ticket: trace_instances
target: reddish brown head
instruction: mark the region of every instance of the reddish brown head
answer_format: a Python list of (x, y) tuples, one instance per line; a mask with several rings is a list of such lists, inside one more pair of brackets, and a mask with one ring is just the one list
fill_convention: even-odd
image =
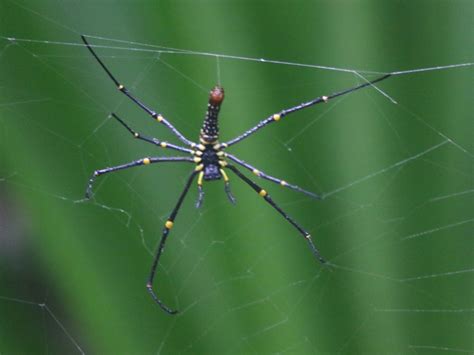
[(215, 86), (210, 92), (209, 102), (213, 105), (220, 105), (224, 99), (224, 90), (223, 88), (219, 86)]

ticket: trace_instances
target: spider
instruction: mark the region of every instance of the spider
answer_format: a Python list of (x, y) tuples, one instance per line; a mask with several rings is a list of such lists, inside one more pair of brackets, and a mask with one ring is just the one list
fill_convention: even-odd
[[(230, 170), (253, 190), (290, 223), (307, 242), (311, 251), (320, 263), (325, 264), (326, 262), (313, 242), (310, 234), (277, 205), (267, 192), (256, 183), (241, 172), (235, 165), (238, 165), (250, 171), (258, 177), (268, 180), (279, 185), (305, 194), (316, 199), (321, 199), (321, 196), (289, 183), (284, 180), (268, 175), (226, 151), (228, 147), (240, 142), (269, 124), (278, 122), (288, 115), (320, 103), (326, 103), (331, 99), (344, 95), (374, 84), (388, 78), (392, 74), (386, 74), (371, 81), (325, 96), (321, 96), (293, 107), (279, 111), (262, 120), (255, 126), (235, 138), (223, 143), (219, 142), (218, 116), (224, 99), (224, 89), (220, 86), (215, 86), (210, 92), (206, 113), (199, 137), (199, 143), (192, 142), (185, 137), (162, 115), (152, 110), (136, 97), (123, 85), (119, 82), (95, 52), (83, 35), (82, 40), (92, 55), (121, 92), (142, 109), (153, 119), (165, 126), (183, 143), (185, 147), (173, 144), (150, 137), (145, 136), (131, 128), (127, 123), (114, 113), (110, 115), (115, 119), (135, 138), (149, 143), (161, 148), (170, 149), (191, 155), (186, 157), (147, 157), (124, 164), (95, 170), (87, 185), (86, 198), (91, 198), (93, 184), (96, 178), (102, 175), (138, 166), (169, 162), (184, 162), (196, 165), (187, 179), (184, 189), (180, 195), (176, 204), (164, 225), (161, 239), (154, 257), (146, 288), (155, 302), (168, 314), (175, 314), (179, 311), (172, 309), (162, 302), (153, 289), (153, 284), (158, 264), (174, 222), (193, 181), (197, 177), (198, 198), (196, 204), (196, 208), (201, 207), (204, 196), (203, 185), (204, 181), (224, 180), (224, 190), (231, 203), (235, 203), (235, 199), (230, 190), (229, 178), (225, 170)], [(236, 164), (230, 164), (228, 160)]]

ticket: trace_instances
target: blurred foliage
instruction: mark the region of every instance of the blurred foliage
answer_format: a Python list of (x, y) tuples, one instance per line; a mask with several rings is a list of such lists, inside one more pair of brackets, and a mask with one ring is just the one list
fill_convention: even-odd
[[(212, 53), (370, 71), (387, 72), (470, 62), (473, 54), (472, 23), (473, 1), (105, 1), (0, 1), (0, 344), (0, 353), (78, 353), (72, 337), (86, 353), (111, 354), (180, 353), (443, 353), (472, 350), (473, 296), (473, 197), (472, 67), (408, 74), (387, 80), (378, 86), (397, 101), (398, 106), (371, 88), (284, 119), (231, 150), (268, 173), (330, 196), (319, 202), (261, 181), (274, 198), (313, 235), (322, 254), (336, 266), (332, 270), (318, 265), (295, 230), (233, 176), (231, 183), (239, 204), (231, 206), (226, 200), (221, 183), (206, 184), (203, 210), (194, 210), (195, 188), (189, 195), (172, 231), (156, 282), (161, 298), (183, 312), (175, 318), (163, 313), (150, 299), (144, 287), (163, 223), (181, 191), (189, 166), (171, 165), (132, 169), (98, 181), (94, 201), (82, 201), (86, 181), (94, 169), (164, 152), (134, 140), (107, 115), (114, 110), (139, 131), (170, 141), (174, 138), (121, 96), (81, 43), (79, 34), (123, 40), (122, 44), (91, 37), (99, 54), (114, 72), (136, 95), (167, 116), (188, 138), (196, 139), (206, 108), (208, 90), (220, 79), (227, 95), (221, 114), (221, 132), (224, 140), (237, 135), (271, 113), (315, 97), (358, 84), (360, 78), (345, 72), (198, 55), (161, 53), (133, 42)], [(35, 42), (11, 41), (5, 37), (41, 41)], [(43, 41), (62, 42), (78, 45), (52, 44)]]

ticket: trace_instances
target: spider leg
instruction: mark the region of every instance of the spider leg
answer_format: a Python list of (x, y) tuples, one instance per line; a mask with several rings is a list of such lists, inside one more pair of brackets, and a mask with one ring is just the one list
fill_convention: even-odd
[(390, 77), (393, 75), (389, 73), (382, 76), (373, 80), (339, 92), (333, 93), (327, 96), (321, 96), (314, 99), (310, 101), (302, 103), (301, 104), (281, 111), (272, 115), (261, 121), (255, 126), (237, 137), (225, 143), (225, 145), (230, 146), (241, 141), (262, 128), (273, 122), (277, 122), (282, 118), (287, 115), (314, 105), (321, 103), (325, 103), (329, 100), (337, 97), (342, 96), (374, 84)]
[(262, 197), (279, 213), (294, 227), (297, 229), (300, 234), (304, 237), (308, 244), (315, 257), (319, 260), (320, 263), (325, 264), (326, 262), (323, 258), (318, 250), (314, 244), (309, 233), (306, 231), (289, 216), (273, 201), (266, 191), (250, 179), (243, 174), (235, 167), (231, 165), (226, 166), (233, 171), (236, 175), (246, 183), (253, 189)]
[(319, 195), (314, 193), (303, 189), (296, 185), (290, 184), (284, 180), (279, 179), (268, 175), (242, 160), (230, 154), (226, 153), (225, 156), (247, 169), (257, 176), (262, 178), (273, 182), (281, 186), (286, 187), (305, 194), (313, 198), (318, 199), (323, 198)]
[(193, 158), (183, 157), (152, 157), (148, 158), (145, 158), (133, 161), (129, 163), (97, 170), (95, 170), (93, 174), (89, 180), (85, 195), (87, 199), (92, 196), (92, 191), (93, 185), (97, 177), (105, 174), (138, 166), (145, 165), (162, 162), (190, 162), (194, 163)]
[(204, 191), (202, 186), (203, 184), (203, 180), (204, 172), (201, 171), (198, 176), (198, 198), (195, 205), (195, 206), (198, 210), (202, 205), (203, 200), (204, 196)]
[[(229, 200), (232, 204), (236, 204), (236, 200), (231, 191), (230, 186), (229, 179), (226, 173), (223, 169), (219, 169), (221, 174), (224, 179), (225, 184), (224, 189)], [(202, 205), (203, 200), (204, 196), (204, 191), (202, 186), (203, 184), (203, 180), (204, 172), (200, 171), (198, 178), (198, 198), (195, 205), (196, 208), (200, 208)]]
[(224, 179), (225, 186), (224, 187), (226, 194), (229, 200), (232, 204), (236, 204), (236, 200), (231, 191), (230, 186), (229, 179), (224, 169), (220, 169), (220, 172)]
[(112, 81), (114, 82), (119, 91), (120, 91), (136, 104), (147, 113), (154, 119), (163, 124), (171, 130), (177, 137), (180, 140), (184, 143), (189, 146), (193, 146), (193, 142), (190, 141), (186, 138), (168, 121), (160, 114), (158, 114), (154, 111), (149, 108), (143, 103), (129, 92), (129, 90), (116, 79), (111, 72), (103, 62), (94, 51), (91, 46), (86, 39), (84, 35), (81, 35), (82, 40), (88, 49), (104, 70)]
[(193, 150), (191, 149), (175, 145), (167, 142), (161, 141), (155, 138), (144, 136), (143, 136), (139, 133), (135, 131), (124, 121), (114, 113), (111, 113), (111, 116), (114, 118), (124, 127), (132, 134), (132, 136), (136, 138), (147, 142), (153, 144), (162, 148), (167, 148), (175, 150), (192, 154)]
[(194, 170), (189, 177), (187, 181), (183, 191), (180, 196), (176, 205), (170, 215), (168, 219), (165, 223), (162, 236), (157, 250), (155, 256), (150, 273), (146, 287), (155, 302), (166, 312), (170, 314), (175, 314), (179, 311), (175, 310), (172, 310), (161, 301), (156, 294), (153, 289), (153, 283), (159, 261), (164, 249), (167, 238), (172, 227), (173, 227), (174, 221), (178, 213), (184, 199), (189, 189), (194, 178), (198, 172), (197, 170)]

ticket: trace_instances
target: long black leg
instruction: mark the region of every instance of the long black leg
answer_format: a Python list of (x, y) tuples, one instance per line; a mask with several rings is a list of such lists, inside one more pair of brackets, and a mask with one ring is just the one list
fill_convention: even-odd
[(312, 192), (303, 189), (296, 185), (291, 184), (285, 181), (266, 174), (263, 172), (257, 169), (251, 165), (229, 153), (225, 153), (225, 156), (242, 166), (249, 170), (257, 176), (262, 178), (273, 182), (281, 186), (286, 187), (305, 194), (313, 198), (317, 199), (321, 199), (321, 196)]
[(328, 100), (344, 95), (374, 84), (390, 77), (393, 74), (387, 74), (373, 80), (348, 89), (325, 96), (321, 96), (316, 98), (312, 100), (290, 108), (283, 110), (268, 117), (260, 122), (255, 126), (245, 132), (239, 136), (223, 144), (223, 146), (230, 146), (241, 141), (262, 128), (271, 123), (279, 121), (282, 118), (287, 115), (311, 106), (324, 102), (328, 102)]
[(155, 163), (164, 162), (194, 162), (192, 158), (186, 157), (151, 157), (141, 159), (117, 166), (109, 167), (102, 169), (96, 170), (88, 181), (88, 185), (86, 191), (86, 198), (90, 198), (92, 194), (92, 188), (96, 178), (99, 176), (109, 173), (134, 167), (143, 165), (147, 165)]
[(133, 96), (124, 85), (120, 84), (103, 62), (98, 56), (92, 48), (86, 39), (84, 35), (81, 35), (82, 40), (88, 49), (104, 70), (112, 81), (113, 81), (118, 89), (136, 104), (146, 112), (154, 119), (168, 127), (182, 142), (189, 146), (193, 146), (195, 144), (186, 138), (168, 121), (160, 114), (157, 113), (149, 108), (143, 103), (138, 99)]
[(163, 231), (162, 237), (155, 255), (151, 270), (146, 287), (148, 291), (156, 303), (166, 312), (170, 314), (176, 314), (178, 310), (172, 310), (161, 301), (156, 294), (153, 289), (153, 283), (156, 271), (159, 261), (164, 249), (167, 238), (172, 227), (173, 227), (174, 221), (178, 213), (184, 199), (198, 171), (194, 170), (191, 174), (188, 179), (184, 189), (179, 198), (177, 203), (165, 224)]
[(132, 134), (132, 136), (140, 140), (142, 140), (160, 147), (163, 148), (167, 148), (175, 150), (192, 154), (194, 150), (187, 148), (186, 148), (179, 146), (163, 141), (161, 141), (156, 138), (144, 136), (134, 130), (124, 121), (114, 113), (111, 113), (111, 116), (114, 118), (124, 127)]
[(262, 197), (275, 209), (293, 226), (297, 229), (300, 234), (304, 237), (308, 244), (311, 250), (317, 259), (323, 264), (327, 263), (322, 257), (313, 242), (312, 243), (311, 235), (306, 231), (289, 216), (273, 201), (266, 191), (259, 186), (254, 182), (243, 174), (235, 167), (231, 165), (227, 165), (227, 168), (231, 169), (234, 173), (246, 183), (253, 189)]

